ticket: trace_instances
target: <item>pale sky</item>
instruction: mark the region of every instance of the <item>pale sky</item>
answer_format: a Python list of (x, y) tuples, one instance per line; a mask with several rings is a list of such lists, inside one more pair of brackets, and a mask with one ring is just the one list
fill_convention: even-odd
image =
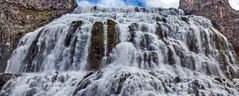
[[(178, 8), (179, 4), (179, 0), (134, 0), (133, 2), (139, 1), (144, 3), (146, 7), (158, 7), (169, 8), (171, 7)], [(78, 0), (81, 4), (82, 5), (87, 5), (87, 2), (90, 1), (90, 2), (94, 1), (98, 1), (99, 5), (101, 5), (113, 7), (121, 7), (126, 5), (123, 1), (131, 2), (132, 4), (132, 0)], [(234, 9), (239, 10), (239, 0), (229, 0), (229, 1), (231, 5)]]
[(143, 0), (146, 2), (146, 6), (157, 7), (170, 8), (171, 7), (178, 8), (179, 4), (179, 0)]
[[(152, 6), (158, 7), (159, 6), (167, 8), (171, 7), (178, 8), (179, 4), (179, 0), (146, 0), (150, 2), (148, 3)], [(233, 9), (239, 10), (239, 0), (229, 0), (229, 2), (231, 5), (231, 7), (235, 8)], [(158, 2), (160, 3), (155, 3)]]
[(229, 1), (231, 5), (231, 7), (232, 7), (237, 10), (239, 10), (239, 0), (229, 0)]

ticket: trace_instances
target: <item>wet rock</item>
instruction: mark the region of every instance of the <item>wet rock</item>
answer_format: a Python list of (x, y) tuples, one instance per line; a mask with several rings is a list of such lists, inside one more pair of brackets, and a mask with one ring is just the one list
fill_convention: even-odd
[(169, 46), (168, 48), (168, 63), (171, 65), (177, 64), (176, 63), (175, 57), (176, 59), (175, 54), (173, 50), (173, 48), (172, 50)]
[(185, 17), (181, 17), (181, 19), (187, 23), (189, 23), (189, 18)]
[(227, 79), (219, 78), (214, 78), (215, 80), (221, 83), (225, 82), (226, 80)]
[(60, 16), (69, 12), (73, 11), (73, 9), (77, 7), (77, 4), (75, 0), (23, 0), (1, 0), (0, 3), (0, 55), (0, 72), (4, 71), (8, 60), (13, 51), (16, 47), (21, 37), (25, 34), (34, 30), (39, 27), (44, 25), (48, 23), (54, 19), (60, 17)]
[(139, 25), (136, 23), (132, 23), (129, 27), (130, 37), (129, 38), (129, 42), (132, 42), (134, 45), (136, 43), (135, 39), (136, 35), (135, 31), (139, 31)]
[(157, 24), (158, 26), (156, 28), (156, 34), (160, 37), (158, 38), (163, 39), (165, 37), (163, 33), (163, 31), (161, 27), (162, 27), (158, 22)]
[(38, 54), (39, 48), (39, 46), (37, 45), (39, 38), (41, 34), (44, 30), (43, 28), (38, 34), (35, 39), (32, 43), (26, 56), (28, 58), (25, 58), (24, 62), (25, 66), (22, 66), (21, 70), (19, 71), (24, 72), (32, 72), (37, 71), (34, 69), (37, 69), (36, 66), (33, 66), (37, 64), (34, 64), (38, 62), (33, 62), (33, 61)]
[(37, 89), (35, 88), (31, 88), (30, 90), (26, 92), (26, 96), (35, 96), (33, 95), (37, 93)]
[(112, 51), (112, 49), (116, 46), (117, 42), (118, 35), (117, 32), (116, 25), (117, 23), (111, 20), (108, 20), (107, 24), (108, 26), (107, 30), (108, 34), (107, 35), (108, 39), (107, 46), (107, 57)]
[(119, 35), (117, 33), (117, 26), (116, 28), (117, 23), (116, 22), (112, 20), (108, 20), (107, 24), (108, 28), (107, 26), (107, 33), (108, 31), (107, 36), (107, 51), (106, 49), (107, 53), (106, 51), (107, 60), (106, 63), (108, 64), (112, 62), (112, 57), (110, 55), (113, 50), (113, 48), (115, 48), (118, 42)]
[(88, 64), (88, 69), (91, 70), (95, 70), (99, 69), (100, 65), (102, 62), (102, 61), (104, 54), (105, 51), (104, 46), (104, 27), (102, 22), (96, 22), (93, 26), (91, 39), (91, 43), (89, 44), (91, 44), (89, 49)]
[(80, 28), (83, 23), (82, 21), (73, 21), (69, 29), (65, 39), (65, 45), (67, 48), (70, 44), (72, 40), (71, 40), (73, 36), (74, 34), (75, 36), (76, 31), (79, 30), (80, 30)]
[(21, 75), (10, 74), (6, 73), (4, 74), (0, 74), (0, 91), (2, 88), (8, 81), (17, 77)]
[(186, 36), (187, 39), (186, 39), (189, 50), (196, 53), (199, 53), (199, 46), (198, 41), (196, 35), (193, 31), (189, 32), (188, 32)]
[(82, 91), (82, 90), (87, 88), (91, 83), (92, 85), (92, 81), (93, 83), (94, 81), (102, 78), (103, 72), (100, 70), (96, 72), (90, 72), (84, 76), (82, 80), (78, 83), (77, 87), (74, 91), (73, 96), (83, 96), (81, 95), (85, 96), (86, 95), (91, 96), (95, 96), (97, 92), (97, 87), (99, 86), (95, 86), (93, 87), (91, 92), (89, 93), (91, 94), (87, 94), (86, 92), (81, 93), (78, 91)]
[(149, 30), (148, 26), (146, 25), (141, 25), (140, 30), (143, 32), (148, 32)]
[[(142, 49), (140, 50), (149, 50), (152, 51), (154, 49), (150, 47), (152, 46), (150, 46), (153, 41), (153, 37), (149, 34), (144, 34), (141, 38), (142, 40), (140, 42), (140, 46), (138, 46)], [(151, 49), (152, 50), (150, 50), (150, 49)]]
[(120, 94), (122, 90), (124, 83), (127, 79), (130, 79), (128, 78), (132, 75), (129, 73), (125, 73), (127, 74), (116, 74), (115, 77), (116, 79), (113, 80), (112, 85), (110, 90), (111, 94)]

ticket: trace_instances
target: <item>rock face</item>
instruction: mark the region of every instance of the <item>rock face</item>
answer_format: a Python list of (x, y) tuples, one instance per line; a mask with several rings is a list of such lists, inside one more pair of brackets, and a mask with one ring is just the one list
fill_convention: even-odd
[(32, 31), (41, 26), (48, 23), (54, 19), (58, 17), (71, 11), (77, 6), (75, 0), (1, 0), (0, 3), (0, 72), (3, 72), (6, 66), (7, 62), (7, 61), (12, 53), (12, 52), (16, 47), (20, 38), (25, 34)]
[(197, 15), (204, 16), (210, 19), (215, 27), (224, 35), (227, 37), (232, 44), (238, 56), (239, 54), (239, 15), (239, 11), (233, 9), (230, 5), (228, 1), (229, 0), (180, 0), (180, 4), (179, 8), (180, 8), (184, 10), (186, 14), (193, 14)]

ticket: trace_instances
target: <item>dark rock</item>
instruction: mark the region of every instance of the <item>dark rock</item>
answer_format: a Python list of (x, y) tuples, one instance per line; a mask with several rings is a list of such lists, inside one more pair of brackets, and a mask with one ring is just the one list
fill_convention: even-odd
[(139, 25), (137, 23), (133, 23), (128, 27), (129, 29), (130, 34), (129, 41), (130, 43), (131, 41), (134, 45), (136, 43), (135, 39), (136, 35), (135, 31), (139, 31)]
[(107, 55), (109, 55), (114, 47), (115, 47), (117, 43), (117, 38), (119, 37), (117, 37), (116, 22), (112, 21), (113, 20), (108, 20), (107, 24), (108, 26), (107, 30), (108, 34), (107, 36), (108, 38), (107, 51)]
[(181, 19), (187, 23), (189, 23), (189, 18), (185, 17), (181, 17)]
[(168, 63), (171, 65), (177, 64), (176, 63), (175, 57), (176, 58), (174, 55), (176, 54), (172, 51), (174, 50), (169, 47), (167, 47), (168, 49)]
[(39, 48), (37, 44), (38, 41), (41, 34), (44, 30), (43, 28), (38, 34), (36, 38), (32, 43), (30, 47), (28, 52), (24, 61), (24, 64), (27, 66), (22, 66), (21, 70), (19, 71), (26, 72), (34, 72), (35, 70), (33, 69), (37, 69), (33, 66), (35, 65), (33, 62), (34, 58), (38, 55)]
[(165, 37), (163, 33), (162, 27), (158, 22), (157, 24), (158, 26), (156, 28), (156, 33), (159, 37), (159, 39), (163, 39)]
[(73, 96), (83, 96), (81, 95), (85, 96), (86, 95), (91, 96), (95, 96), (97, 92), (97, 87), (99, 86), (95, 86), (91, 89), (94, 89), (89, 93), (91, 94), (87, 94), (83, 93), (79, 95), (78, 92), (82, 90), (82, 89), (86, 89), (90, 84), (96, 80), (100, 79), (101, 77), (102, 79), (103, 72), (100, 70), (96, 72), (90, 72), (84, 76), (82, 80), (78, 83), (77, 87), (74, 91)]
[(2, 88), (8, 81), (17, 77), (21, 75), (10, 74), (6, 73), (4, 74), (0, 74), (0, 91)]
[(1, 0), (0, 3), (0, 72), (4, 72), (7, 62), (7, 61), (12, 53), (12, 52), (16, 47), (21, 37), (25, 34), (34, 30), (39, 27), (44, 25), (48, 23), (54, 19), (57, 18), (62, 15), (72, 11), (77, 5), (76, 0)]
[(118, 42), (118, 37), (116, 24), (118, 24), (116, 22), (112, 20), (108, 20), (107, 25), (108, 26), (107, 31), (108, 35), (107, 33), (107, 52), (106, 53), (107, 59), (106, 63), (108, 64), (112, 62), (112, 57), (110, 55), (113, 49), (114, 48), (115, 48)]
[(105, 51), (104, 46), (104, 26), (102, 22), (96, 22), (93, 26), (91, 39), (91, 43), (89, 44), (91, 44), (89, 49), (88, 64), (89, 67), (87, 68), (90, 70), (95, 70), (99, 69), (100, 65), (102, 62), (102, 61), (104, 54)]
[(207, 17), (208, 19), (212, 20), (212, 24), (224, 35), (227, 37), (232, 44), (238, 56), (239, 54), (239, 19), (239, 11), (235, 10), (232, 8), (231, 7), (228, 1), (229, 0), (180, 0), (180, 4), (179, 8), (180, 8), (184, 10), (186, 14), (193, 14)]
[(35, 96), (33, 95), (37, 93), (37, 89), (36, 88), (32, 88), (26, 92), (26, 96)]
[(181, 82), (182, 81), (180, 77), (176, 76), (178, 77), (175, 77), (174, 82), (177, 83)]
[(71, 40), (73, 36), (74, 35), (76, 34), (74, 34), (77, 30), (78, 28), (80, 31), (80, 28), (83, 23), (82, 21), (73, 21), (70, 28), (69, 28), (68, 32), (66, 36), (65, 42), (65, 46), (68, 47), (69, 46), (71, 41), (73, 40)]
[[(152, 40), (153, 37), (152, 36), (148, 34), (144, 34), (141, 38), (143, 39), (140, 41), (140, 47), (142, 50), (146, 50), (145, 49), (152, 51), (153, 50), (155, 49), (151, 48), (150, 47), (151, 42), (153, 42), (153, 38)], [(153, 49), (151, 50), (149, 49)]]
[(226, 80), (227, 79), (219, 78), (214, 78), (215, 80), (221, 83), (225, 82)]
[(198, 38), (197, 40), (196, 35), (192, 29), (190, 33), (189, 31), (186, 36), (186, 40), (189, 50), (196, 53), (199, 53)]

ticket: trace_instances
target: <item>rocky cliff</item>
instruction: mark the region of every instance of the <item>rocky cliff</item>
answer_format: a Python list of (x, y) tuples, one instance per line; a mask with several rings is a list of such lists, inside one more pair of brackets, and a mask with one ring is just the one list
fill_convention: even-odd
[(183, 9), (187, 14), (193, 14), (197, 15), (204, 16), (210, 19), (215, 27), (224, 35), (227, 37), (232, 44), (238, 56), (239, 54), (239, 11), (233, 9), (230, 5), (228, 1), (229, 0), (180, 0), (180, 4), (179, 8)]
[(71, 11), (77, 6), (75, 0), (1, 0), (0, 3), (0, 72), (3, 72), (7, 63), (7, 61), (12, 53), (12, 52), (16, 47), (19, 40), (23, 35), (36, 29), (48, 23), (54, 19), (58, 17)]

